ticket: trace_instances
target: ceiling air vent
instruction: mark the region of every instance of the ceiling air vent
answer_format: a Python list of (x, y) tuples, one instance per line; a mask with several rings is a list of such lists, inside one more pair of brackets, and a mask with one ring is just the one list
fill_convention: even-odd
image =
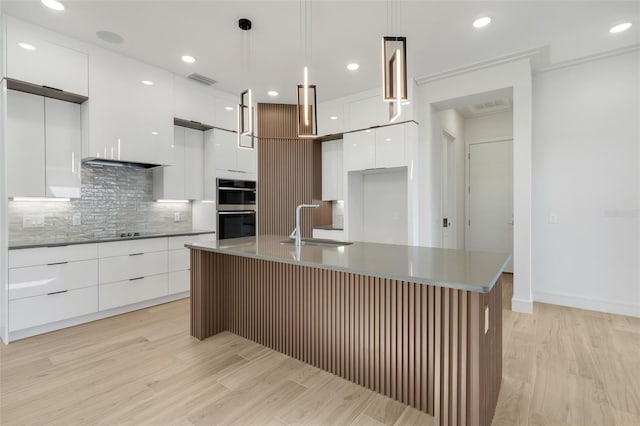
[(197, 73), (192, 73), (187, 77), (191, 79), (199, 82), (206, 85), (212, 85), (216, 83), (216, 80), (210, 78)]

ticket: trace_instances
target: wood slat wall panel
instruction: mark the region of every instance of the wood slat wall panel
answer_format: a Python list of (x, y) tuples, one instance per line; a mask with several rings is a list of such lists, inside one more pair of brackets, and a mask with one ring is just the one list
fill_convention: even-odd
[[(201, 251), (192, 249), (191, 333), (199, 339), (227, 330), (325, 370), (433, 415), (438, 425), (490, 425), (500, 389), (502, 363), (501, 282), (496, 283), (491, 293), (483, 294), (361, 275)], [(484, 333), (484, 318), (487, 305), (490, 319), (488, 333)]]
[(258, 233), (262, 235), (266, 234), (289, 235), (295, 226), (295, 207), (303, 203), (317, 203), (322, 206), (318, 209), (305, 209), (302, 213), (302, 236), (311, 237), (313, 225), (329, 225), (332, 221), (331, 203), (321, 201), (322, 168), (321, 163), (321, 142), (307, 138), (297, 138), (296, 119), (296, 105), (268, 104), (258, 103), (258, 133), (259, 139), (258, 162), (258, 195), (257, 205)]

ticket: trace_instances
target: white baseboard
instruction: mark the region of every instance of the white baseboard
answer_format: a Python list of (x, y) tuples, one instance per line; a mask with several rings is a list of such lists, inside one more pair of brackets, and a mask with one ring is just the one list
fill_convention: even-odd
[(533, 301), (520, 299), (512, 298), (512, 311), (521, 313), (532, 314), (533, 312)]
[(533, 291), (533, 299), (537, 302), (559, 305), (576, 308), (635, 317), (640, 317), (640, 304), (614, 302), (606, 300), (558, 293), (546, 292), (541, 292)]
[(6, 343), (70, 327), (114, 316), (158, 305), (189, 297), (190, 291), (178, 293), (147, 301), (103, 311), (98, 312), (69, 319), (43, 325), (15, 331), (9, 333), (9, 337)]

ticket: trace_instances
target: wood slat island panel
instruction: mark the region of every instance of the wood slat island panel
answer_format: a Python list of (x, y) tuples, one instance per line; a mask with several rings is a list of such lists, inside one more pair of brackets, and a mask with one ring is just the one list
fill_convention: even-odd
[[(499, 394), (502, 362), (501, 281), (497, 282), (490, 293), (480, 293), (312, 267), (191, 249), (191, 334), (200, 340), (227, 330), (325, 370), (433, 415), (439, 425), (490, 425)], [(485, 318), (487, 307), (489, 323), (485, 334)]]

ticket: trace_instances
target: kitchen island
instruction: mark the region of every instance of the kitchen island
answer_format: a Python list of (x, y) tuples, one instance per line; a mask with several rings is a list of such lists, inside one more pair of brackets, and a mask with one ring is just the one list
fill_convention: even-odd
[(437, 425), (490, 425), (500, 390), (502, 349), (501, 274), (510, 256), (492, 253), (370, 243), (356, 243), (339, 247), (305, 246), (300, 247), (280, 242), (287, 237), (265, 235), (186, 245), (191, 249), (191, 334), (200, 340), (224, 331), (229, 331), (332, 373), (433, 415)]

